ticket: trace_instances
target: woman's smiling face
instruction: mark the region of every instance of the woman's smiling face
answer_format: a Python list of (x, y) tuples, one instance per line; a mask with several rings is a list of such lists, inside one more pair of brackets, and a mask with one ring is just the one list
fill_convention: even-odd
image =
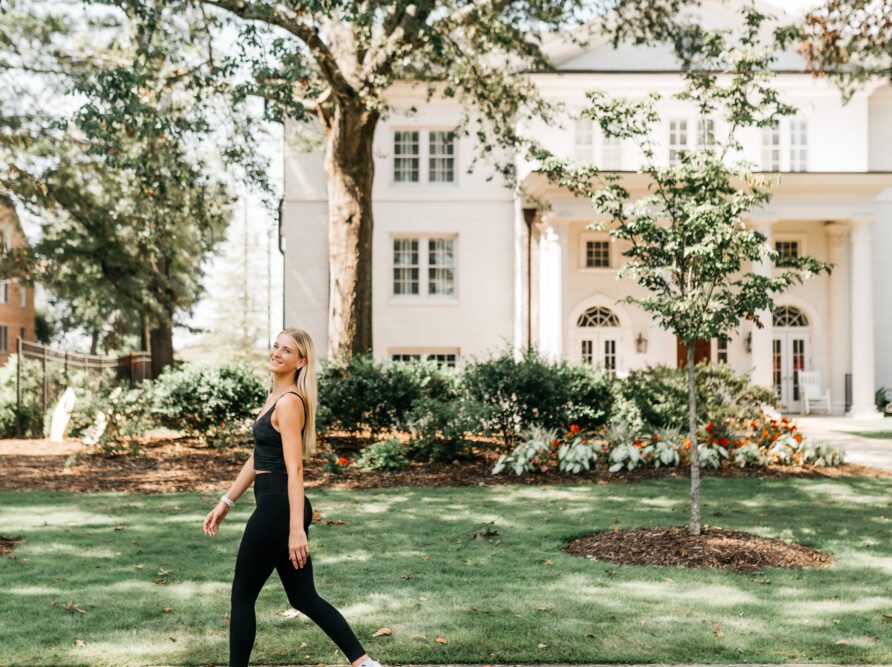
[(306, 359), (300, 355), (297, 349), (297, 345), (293, 338), (287, 334), (281, 333), (277, 338), (273, 345), (269, 355), (269, 370), (278, 373), (292, 373), (298, 368), (302, 367), (306, 363)]

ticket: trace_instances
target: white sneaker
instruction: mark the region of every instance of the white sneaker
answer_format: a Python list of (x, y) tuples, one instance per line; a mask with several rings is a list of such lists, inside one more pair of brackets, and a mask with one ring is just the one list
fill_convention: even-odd
[(368, 658), (356, 667), (383, 667), (380, 663), (370, 658)]

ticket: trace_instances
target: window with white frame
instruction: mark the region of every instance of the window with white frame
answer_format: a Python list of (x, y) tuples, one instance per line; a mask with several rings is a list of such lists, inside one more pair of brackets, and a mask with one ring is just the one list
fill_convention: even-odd
[(456, 293), (456, 249), (457, 239), (453, 237), (404, 237), (393, 239), (393, 296), (405, 296), (454, 297)]
[(669, 124), (669, 163), (674, 166), (680, 163), (680, 156), (682, 151), (687, 150), (688, 146), (687, 119), (672, 119)]
[(716, 340), (717, 341), (716, 348), (716, 362), (728, 364), (728, 356), (729, 338), (720, 335)]
[(778, 256), (777, 261), (777, 267), (788, 266), (791, 264), (790, 260), (795, 259), (801, 256), (801, 243), (799, 239), (787, 238), (781, 238), (774, 241), (775, 250)]
[(27, 307), (27, 287), (25, 283), (20, 281), (19, 284), (19, 295), (20, 307), (25, 308)]
[(455, 133), (451, 131), (431, 131), (429, 135), (429, 181), (433, 183), (451, 183), (455, 181)]
[(580, 118), (575, 121), (574, 130), (574, 160), (578, 162), (587, 163), (592, 161), (594, 156), (594, 128), (592, 119)]
[(455, 291), (455, 252), (455, 238), (428, 238), (428, 293), (432, 295), (453, 295)]
[(790, 140), (790, 171), (797, 172), (806, 171), (807, 167), (808, 149), (808, 132), (807, 121), (802, 118), (795, 118), (790, 120), (790, 130), (789, 134)]
[(781, 168), (781, 133), (779, 125), (774, 127), (762, 127), (762, 170), (768, 172), (778, 172)]
[(420, 144), (418, 131), (398, 130), (394, 132), (394, 181), (398, 183), (415, 183), (420, 181)]
[(5, 280), (0, 282), (0, 304), (9, 304), (9, 280)]
[(391, 355), (391, 360), (395, 362), (404, 362), (419, 361), (422, 359), (422, 355), (417, 353), (400, 353)]
[(612, 170), (616, 171), (622, 169), (622, 139), (617, 137), (608, 136), (602, 134), (601, 151), (601, 161), (600, 168), (607, 170)]
[(700, 148), (715, 146), (715, 123), (714, 119), (706, 118), (698, 118), (698, 139), (697, 143)]
[(398, 129), (394, 130), (393, 184), (453, 184), (457, 182), (457, 135), (454, 129)]
[(583, 266), (586, 268), (610, 268), (611, 264), (610, 259), (610, 244), (609, 240), (595, 239), (586, 239), (584, 242), (584, 261)]
[(438, 365), (452, 368), (456, 367), (458, 356), (458, 352), (446, 352), (439, 351), (435, 352), (395, 352), (391, 353), (391, 358), (392, 362), (433, 361)]
[(0, 325), (0, 352), (8, 352), (8, 325)]
[(420, 271), (419, 238), (395, 238), (393, 242), (393, 295), (419, 295)]

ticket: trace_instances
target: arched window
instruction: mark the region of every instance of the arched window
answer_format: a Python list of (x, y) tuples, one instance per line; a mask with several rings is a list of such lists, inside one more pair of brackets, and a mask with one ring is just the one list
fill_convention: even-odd
[(808, 320), (804, 313), (797, 308), (790, 306), (780, 306), (773, 311), (773, 326), (778, 327), (805, 327), (809, 326)]
[(615, 313), (607, 308), (599, 306), (595, 306), (585, 311), (577, 320), (577, 327), (619, 327), (620, 323), (618, 318)]

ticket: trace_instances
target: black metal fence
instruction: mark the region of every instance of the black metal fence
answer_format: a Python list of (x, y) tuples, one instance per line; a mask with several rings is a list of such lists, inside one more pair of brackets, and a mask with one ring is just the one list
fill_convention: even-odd
[[(68, 379), (70, 370), (85, 370), (100, 373), (107, 369), (113, 369), (116, 381), (129, 381), (130, 385), (134, 386), (151, 377), (151, 356), (149, 352), (140, 351), (118, 356), (102, 356), (77, 353), (53, 348), (35, 342), (25, 341), (18, 337), (17, 343), (16, 412), (16, 437), (22, 437), (23, 394), (25, 390), (24, 373), (33, 371), (26, 368), (26, 359), (38, 360), (41, 377), (39, 399), (41, 420), (45, 419), (51, 400), (55, 400), (56, 389)], [(61, 378), (57, 377), (61, 371)]]

